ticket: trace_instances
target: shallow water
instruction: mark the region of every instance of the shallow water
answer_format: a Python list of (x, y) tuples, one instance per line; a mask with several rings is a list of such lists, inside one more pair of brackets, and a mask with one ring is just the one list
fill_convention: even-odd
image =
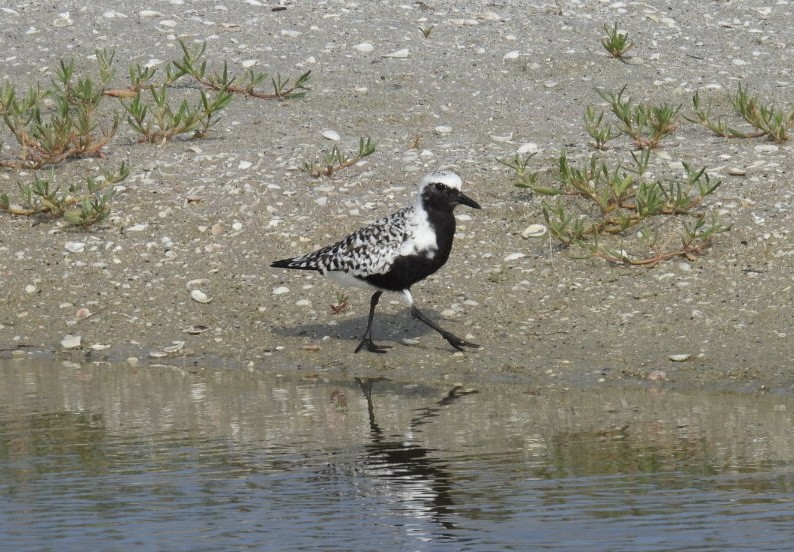
[(0, 547), (4, 550), (393, 550), (785, 550), (794, 543), (794, 401), (789, 395), (680, 393), (661, 388), (554, 391), (518, 386), (482, 386), (477, 392), (385, 381), (299, 379), (241, 371), (0, 361)]

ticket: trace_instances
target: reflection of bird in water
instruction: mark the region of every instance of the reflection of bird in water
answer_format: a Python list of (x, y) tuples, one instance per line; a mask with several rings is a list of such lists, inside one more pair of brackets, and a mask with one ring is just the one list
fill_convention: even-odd
[[(367, 467), (370, 472), (391, 484), (390, 494), (399, 493), (399, 510), (409, 517), (433, 521), (446, 529), (455, 529), (455, 525), (446, 519), (451, 512), (450, 507), (453, 503), (451, 492), (451, 477), (445, 466), (432, 456), (433, 451), (413, 443), (400, 440), (389, 439), (376, 421), (375, 410), (372, 398), (372, 387), (374, 383), (386, 380), (386, 378), (356, 378), (367, 401), (371, 441), (366, 447), (368, 454), (366, 460)], [(411, 431), (416, 430), (419, 426), (428, 423), (446, 407), (465, 395), (476, 392), (464, 390), (461, 386), (456, 386), (448, 394), (431, 406), (419, 409), (408, 425)], [(445, 533), (442, 538), (454, 539), (453, 534)]]

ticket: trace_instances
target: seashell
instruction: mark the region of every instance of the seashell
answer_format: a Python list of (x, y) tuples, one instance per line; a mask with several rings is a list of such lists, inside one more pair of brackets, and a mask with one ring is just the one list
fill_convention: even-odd
[(173, 341), (171, 346), (163, 347), (163, 351), (170, 354), (175, 353), (179, 351), (184, 347), (185, 343), (184, 341)]
[(506, 53), (503, 57), (503, 61), (514, 60), (519, 58), (520, 54), (518, 51), (513, 51)]
[(692, 355), (690, 354), (674, 354), (668, 356), (668, 359), (673, 362), (684, 362), (690, 359)]
[(68, 241), (64, 245), (66, 250), (72, 253), (79, 253), (84, 251), (86, 245), (84, 242)]
[(332, 130), (323, 130), (321, 133), (322, 137), (329, 140), (334, 141), (339, 141), (341, 137), (340, 136), (336, 131)]
[(203, 325), (193, 325), (183, 330), (184, 332), (193, 335), (197, 335), (205, 332), (211, 329), (207, 326)]
[(668, 379), (665, 371), (659, 370), (655, 370), (646, 376), (647, 381), (665, 381)]
[(81, 336), (75, 336), (67, 334), (60, 342), (61, 346), (65, 349), (75, 349), (81, 347), (81, 340), (82, 340)]
[(258, 64), (260, 62), (256, 59), (248, 59), (250, 60), (245, 60), (241, 62), (242, 67), (245, 68), (250, 68)]
[(363, 53), (368, 53), (373, 51), (374, 47), (371, 43), (367, 42), (363, 42), (352, 47), (357, 51)]
[(78, 320), (82, 320), (92, 316), (93, 313), (87, 308), (83, 307), (78, 309), (76, 313), (76, 317)]
[(548, 229), (545, 225), (541, 224), (532, 224), (525, 229), (521, 232), (521, 236), (526, 239), (533, 237), (540, 237), (546, 234)]
[(207, 294), (202, 291), (198, 289), (193, 289), (190, 293), (190, 297), (195, 301), (201, 303), (208, 303), (212, 300)]
[(517, 153), (522, 154), (532, 153), (536, 153), (539, 151), (539, 147), (537, 143), (529, 142), (523, 144), (517, 149)]
[(446, 135), (450, 134), (453, 130), (451, 126), (443, 125), (439, 125), (434, 128), (434, 132), (437, 134), (442, 135)]

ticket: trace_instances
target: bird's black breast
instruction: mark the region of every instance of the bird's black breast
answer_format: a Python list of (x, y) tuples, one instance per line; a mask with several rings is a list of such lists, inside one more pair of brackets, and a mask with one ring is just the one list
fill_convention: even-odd
[(436, 243), (437, 247), (431, 254), (415, 254), (397, 257), (394, 261), (389, 271), (383, 274), (374, 274), (361, 279), (379, 288), (390, 291), (401, 291), (409, 288), (415, 283), (424, 279), (434, 273), (446, 263), (451, 251), (455, 230), (455, 218), (450, 210), (435, 211), (428, 210), (428, 220), (436, 234)]

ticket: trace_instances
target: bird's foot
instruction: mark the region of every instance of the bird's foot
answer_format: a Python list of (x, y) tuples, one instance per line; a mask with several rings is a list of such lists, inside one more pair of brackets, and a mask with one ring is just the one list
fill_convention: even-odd
[(447, 342), (452, 346), (459, 351), (464, 351), (464, 347), (468, 347), (478, 349), (482, 347), (477, 344), (463, 340), (464, 339), (459, 338), (453, 334), (447, 332), (442, 335)]
[(362, 349), (366, 349), (369, 352), (377, 353), (381, 354), (386, 353), (392, 346), (384, 345), (378, 345), (373, 342), (370, 337), (365, 337), (359, 344), (356, 348), (355, 353), (359, 353)]

